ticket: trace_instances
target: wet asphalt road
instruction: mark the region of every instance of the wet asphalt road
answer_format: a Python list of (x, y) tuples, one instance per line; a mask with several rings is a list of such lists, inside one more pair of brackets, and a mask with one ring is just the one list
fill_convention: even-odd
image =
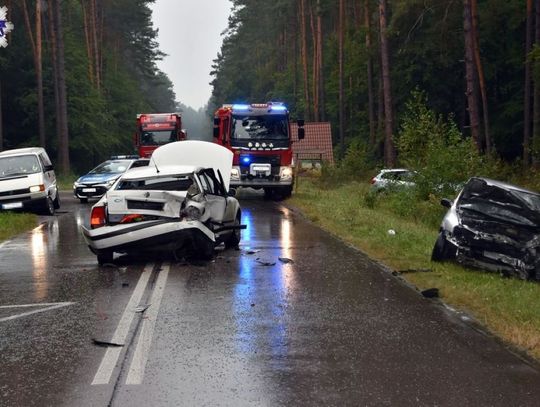
[[(265, 201), (257, 196), (242, 201), (244, 223), (248, 225), (239, 251), (218, 251), (212, 263), (189, 263), (163, 258), (117, 258), (115, 266), (98, 268), (95, 257), (86, 247), (77, 226), (87, 220), (89, 209), (64, 193), (61, 212), (38, 228), (0, 246), (0, 406), (318, 406), (322, 405), (463, 406), (540, 406), (540, 372), (537, 365), (524, 361), (444, 307), (426, 299), (366, 258), (278, 203)], [(92, 339), (122, 344), (118, 347), (98, 347)], [(278, 257), (293, 259), (295, 263), (282, 263)]]

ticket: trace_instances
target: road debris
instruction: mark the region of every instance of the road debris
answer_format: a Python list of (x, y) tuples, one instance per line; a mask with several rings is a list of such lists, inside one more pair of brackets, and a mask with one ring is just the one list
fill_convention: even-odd
[(439, 296), (439, 289), (437, 288), (431, 288), (421, 291), (421, 294), (426, 298), (438, 298)]
[(263, 266), (273, 266), (277, 263), (274, 262), (271, 262), (265, 261), (258, 259), (256, 259), (256, 262)]
[(145, 304), (147, 305), (142, 305), (135, 308), (135, 312), (138, 313), (143, 313), (149, 308), (151, 304)]
[(107, 341), (103, 341), (92, 338), (92, 341), (94, 345), (102, 347), (123, 347), (124, 345), (125, 344), (120, 344)]
[(292, 259), (284, 257), (278, 257), (278, 260), (283, 263), (286, 264), (290, 263), (294, 263), (294, 261)]

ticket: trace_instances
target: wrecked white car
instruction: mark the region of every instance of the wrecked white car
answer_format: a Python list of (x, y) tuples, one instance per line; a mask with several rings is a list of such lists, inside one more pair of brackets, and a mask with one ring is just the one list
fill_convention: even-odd
[(217, 144), (200, 141), (181, 141), (167, 144), (155, 150), (149, 166), (128, 170), (92, 208), (89, 228), (82, 226), (82, 233), (92, 252), (96, 254), (99, 265), (112, 262), (114, 253), (170, 252), (178, 256), (188, 250), (200, 257), (207, 258), (212, 256), (215, 246), (224, 242), (227, 248), (239, 245), (241, 235), (241, 209), (237, 200), (228, 191), (233, 155), (229, 150)]
[(449, 209), (442, 222), (439, 235), (432, 252), (432, 261), (438, 261), (456, 259), (459, 263), (473, 267), (498, 272), (506, 276), (513, 276), (523, 279), (540, 280), (540, 194), (509, 184), (484, 178), (475, 177), (469, 180), (454, 202), (447, 199), (442, 199), (441, 204)]

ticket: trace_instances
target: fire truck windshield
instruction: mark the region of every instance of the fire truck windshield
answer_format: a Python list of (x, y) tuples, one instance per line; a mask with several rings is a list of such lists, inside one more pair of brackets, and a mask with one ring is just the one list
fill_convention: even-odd
[(174, 130), (166, 130), (162, 131), (142, 131), (141, 143), (143, 146), (160, 145), (166, 144), (170, 142), (177, 141)]
[(286, 140), (289, 138), (288, 131), (287, 117), (284, 115), (266, 115), (254, 116), (234, 115), (232, 125), (232, 139), (251, 140)]

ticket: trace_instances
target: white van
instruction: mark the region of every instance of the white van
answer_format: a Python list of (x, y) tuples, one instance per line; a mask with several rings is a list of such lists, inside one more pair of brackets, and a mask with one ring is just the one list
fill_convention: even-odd
[(60, 206), (59, 194), (55, 175), (52, 164), (44, 148), (37, 147), (0, 151), (0, 210), (21, 210), (37, 212), (42, 214), (53, 215)]

